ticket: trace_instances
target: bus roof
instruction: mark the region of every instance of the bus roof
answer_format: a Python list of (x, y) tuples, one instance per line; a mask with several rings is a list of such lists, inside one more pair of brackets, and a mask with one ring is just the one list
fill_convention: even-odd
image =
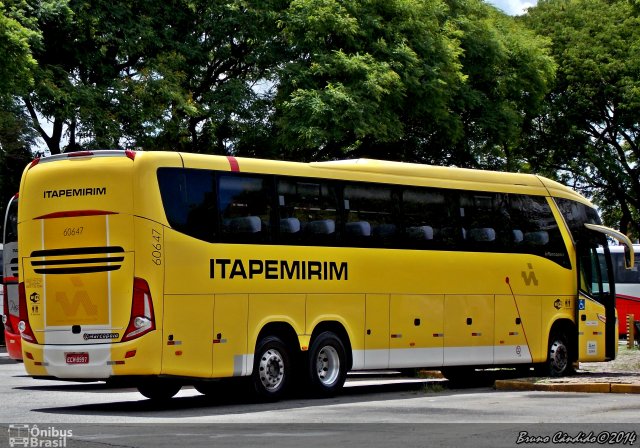
[(226, 166), (233, 164), (232, 169), (245, 172), (296, 175), (306, 177), (321, 177), (362, 181), (368, 181), (472, 190), (494, 191), (499, 192), (503, 191), (562, 197), (578, 201), (593, 206), (588, 200), (570, 188), (539, 175), (452, 167), (446, 167), (422, 164), (361, 158), (344, 160), (303, 163), (239, 157), (205, 156), (199, 154), (181, 153), (186, 167), (197, 159), (202, 163), (206, 157), (209, 163), (213, 163), (212, 157), (223, 159)]
[[(457, 189), (547, 195), (575, 200), (593, 206), (588, 200), (573, 190), (557, 182), (541, 176), (530, 174), (450, 167), (363, 158), (331, 161), (305, 163), (229, 156), (221, 156), (192, 153), (172, 153), (181, 161), (183, 166), (189, 168), (214, 169), (267, 174), (275, 174), (378, 182), (405, 185), (415, 185)], [(42, 161), (67, 160), (75, 158), (102, 156), (125, 156), (133, 160), (144, 160), (160, 167), (169, 160), (167, 152), (161, 151), (136, 152), (132, 151), (107, 151), (103, 150), (64, 154), (43, 158)]]

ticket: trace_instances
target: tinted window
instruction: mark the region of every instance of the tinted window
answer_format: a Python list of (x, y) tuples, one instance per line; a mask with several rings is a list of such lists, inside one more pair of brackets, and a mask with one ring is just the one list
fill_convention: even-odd
[(311, 179), (279, 178), (277, 188), (279, 211), (279, 238), (281, 242), (291, 244), (314, 245), (335, 244), (339, 225), (338, 216), (338, 201), (335, 186), (329, 182)]
[(556, 203), (562, 214), (575, 240), (578, 234), (584, 229), (584, 223), (597, 224), (601, 224), (601, 221), (595, 209), (584, 204), (567, 199), (555, 198)]
[(634, 268), (630, 269), (626, 269), (625, 264), (625, 255), (622, 253), (611, 253), (614, 273), (616, 283), (627, 284), (640, 284), (640, 255), (636, 251), (634, 259), (635, 258)]
[(220, 227), (220, 240), (224, 242), (241, 242), (252, 243), (267, 242), (271, 240), (271, 204), (270, 183), (267, 178), (260, 176), (239, 175), (231, 174), (220, 174), (218, 181), (218, 207)]
[(364, 184), (349, 184), (344, 187), (343, 193), (345, 217), (344, 234), (344, 245), (359, 246), (389, 247), (394, 245), (399, 231), (397, 223), (397, 214), (394, 209), (397, 202), (393, 200), (393, 194), (391, 186)]
[(462, 231), (464, 242), (463, 246), (468, 250), (504, 250), (510, 243), (508, 233), (510, 226), (509, 203), (508, 196), (504, 194), (485, 192), (461, 192), (460, 197), (460, 211), (462, 226)]
[[(546, 197), (487, 192), (476, 192), (352, 182), (344, 184), (335, 181), (306, 178), (264, 176), (201, 170), (165, 168), (158, 171), (159, 184), (167, 219), (172, 228), (199, 239), (215, 242), (342, 246), (517, 253), (528, 253), (547, 258), (565, 267), (570, 266), (566, 247)], [(579, 228), (581, 221), (598, 219), (595, 211), (572, 201), (567, 201), (569, 221)]]
[(457, 198), (452, 191), (423, 188), (406, 188), (402, 194), (403, 228), (403, 237), (404, 247), (413, 248), (454, 248), (459, 245), (462, 234), (460, 223), (460, 216), (457, 204)]
[(511, 237), (511, 248), (516, 251), (535, 254), (552, 260), (564, 267), (570, 267), (570, 262), (567, 250), (558, 225), (546, 198), (537, 196), (510, 195), (509, 217), (508, 221), (510, 226), (507, 230)]
[(214, 176), (213, 172), (205, 170), (170, 168), (160, 168), (157, 173), (161, 195), (167, 219), (171, 227), (190, 236), (207, 241), (214, 241), (216, 232), (215, 220), (216, 212), (213, 190), (214, 186)]

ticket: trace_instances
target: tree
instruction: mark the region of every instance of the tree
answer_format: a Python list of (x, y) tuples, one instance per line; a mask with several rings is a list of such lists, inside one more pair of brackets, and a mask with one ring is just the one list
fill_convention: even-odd
[(278, 136), (287, 157), (306, 160), (363, 156), (443, 164), (518, 169), (520, 160), (515, 152), (532, 112), (540, 106), (554, 72), (553, 60), (547, 53), (543, 41), (502, 13), (480, 1), (400, 0), (371, 1), (297, 0), (292, 2), (283, 19), (283, 32), (296, 56), (294, 60), (283, 65), (279, 75), (275, 122)]
[(27, 3), (23, 0), (6, 0), (0, 3), (0, 61), (0, 96), (6, 97), (19, 92), (26, 92), (34, 82), (32, 72), (37, 65), (30, 49), (39, 44), (40, 35), (34, 27), (34, 21), (26, 16)]
[(454, 98), (454, 109), (461, 118), (463, 132), (465, 137), (457, 142), (454, 152), (459, 155), (456, 161), (458, 165), (513, 171), (527, 170), (526, 155), (522, 151), (522, 142), (530, 131), (532, 121), (540, 112), (555, 75), (556, 65), (547, 47), (548, 43), (506, 15), (482, 3), (451, 1), (452, 17), (461, 31), (459, 39), (463, 50), (461, 58), (462, 68), (466, 80)]
[[(171, 2), (106, 0), (85, 1), (69, 0), (68, 8), (59, 8), (46, 14), (34, 11), (44, 38), (44, 45), (34, 53), (38, 66), (35, 89), (23, 99), (37, 129), (52, 154), (62, 152), (65, 132), (69, 150), (85, 147), (115, 148), (124, 146), (195, 151), (224, 151), (228, 140), (235, 138), (233, 127), (246, 115), (251, 118), (256, 97), (255, 83), (269, 78), (269, 68), (273, 66), (278, 46), (274, 36), (277, 22), (275, 18), (281, 1), (233, 1), (176, 0)], [(39, 124), (43, 118), (53, 123), (51, 132)]]
[(600, 207), (607, 224), (617, 226), (624, 232), (638, 234), (637, 218), (640, 207), (640, 167), (638, 163), (640, 155), (640, 57), (640, 17), (633, 4), (625, 0), (543, 0), (524, 17), (524, 22), (539, 34), (548, 37), (552, 43), (552, 52), (559, 65), (556, 82), (546, 101), (546, 109), (537, 120), (535, 131), (528, 143), (532, 163), (542, 169), (563, 173), (564, 178), (593, 198)]
[(463, 80), (458, 59), (460, 51), (454, 30), (448, 27), (446, 21), (446, 6), (439, 0), (381, 0), (377, 1), (293, 0), (283, 19), (283, 33), (295, 55), (293, 61), (283, 64), (279, 74), (275, 121), (280, 142), (287, 157), (304, 160), (366, 156), (399, 159), (412, 158), (412, 147), (406, 145), (408, 127), (420, 119), (423, 138), (444, 128), (457, 132), (456, 118), (449, 113), (450, 98)]

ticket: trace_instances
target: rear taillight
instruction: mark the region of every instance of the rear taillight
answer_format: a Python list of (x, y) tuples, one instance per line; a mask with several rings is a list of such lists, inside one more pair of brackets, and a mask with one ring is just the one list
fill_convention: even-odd
[(24, 282), (19, 282), (19, 317), (20, 321), (18, 325), (18, 329), (23, 339), (30, 342), (37, 343), (37, 340), (33, 332), (29, 322), (28, 306), (27, 304), (25, 288)]
[(155, 319), (153, 309), (153, 305), (149, 287), (147, 282), (140, 278), (134, 278), (133, 294), (132, 301), (132, 306), (129, 324), (122, 339), (122, 342), (131, 340), (139, 337), (151, 331), (155, 330)]

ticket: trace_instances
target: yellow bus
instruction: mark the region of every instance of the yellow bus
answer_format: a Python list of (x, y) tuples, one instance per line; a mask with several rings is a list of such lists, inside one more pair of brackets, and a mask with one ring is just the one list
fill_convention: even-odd
[(606, 234), (633, 248), (626, 236), (601, 226), (596, 210), (586, 199), (565, 186), (539, 176), (361, 159), (312, 163), (300, 163), (169, 152), (111, 151), (65, 153), (36, 160), (24, 170), (19, 194), (20, 318), (24, 364), (29, 376), (77, 380), (132, 380), (144, 396), (154, 399), (172, 398), (183, 385), (194, 385), (200, 392), (214, 394), (220, 378), (243, 377), (263, 399), (277, 400), (295, 384), (304, 384), (318, 396), (337, 393), (351, 370), (431, 368), (455, 378), (473, 369), (501, 366), (537, 366), (556, 376), (568, 373), (577, 361), (608, 361), (617, 355), (615, 302)]

